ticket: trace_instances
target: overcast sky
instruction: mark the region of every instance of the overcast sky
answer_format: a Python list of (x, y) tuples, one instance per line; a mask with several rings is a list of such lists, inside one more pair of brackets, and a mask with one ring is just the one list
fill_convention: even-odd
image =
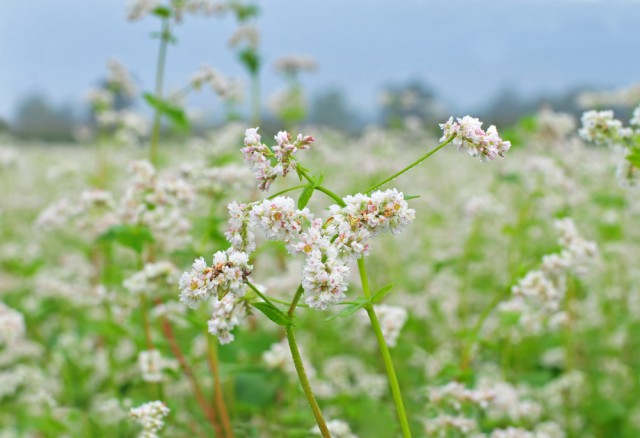
[[(471, 109), (484, 103), (500, 89), (511, 87), (525, 94), (559, 92), (582, 84), (609, 87), (629, 85), (640, 80), (640, 2), (631, 0), (270, 0), (259, 2), (264, 12), (259, 20), (265, 60), (268, 64), (263, 76), (265, 95), (283, 85), (272, 70), (272, 62), (282, 54), (305, 54), (314, 57), (321, 67), (315, 74), (305, 77), (304, 82), (314, 91), (330, 86), (338, 86), (345, 90), (353, 104), (364, 110), (373, 107), (382, 84), (420, 78), (432, 85), (444, 100), (459, 109)], [(143, 89), (151, 89), (158, 41), (148, 38), (158, 25), (153, 18), (131, 24), (125, 20), (125, 0), (4, 0), (0, 17), (0, 118), (10, 115), (21, 96), (36, 91), (43, 92), (57, 102), (80, 102), (87, 89), (96, 83), (103, 73), (106, 59), (118, 58), (133, 70)], [(235, 27), (232, 18), (188, 18), (176, 31), (180, 43), (169, 50), (167, 85), (180, 86), (202, 63), (209, 63), (230, 76), (244, 75), (225, 43)]]

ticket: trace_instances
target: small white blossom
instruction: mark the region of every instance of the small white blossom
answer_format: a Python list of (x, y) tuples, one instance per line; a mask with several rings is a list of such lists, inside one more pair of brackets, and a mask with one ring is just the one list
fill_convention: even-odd
[(139, 435), (140, 438), (155, 438), (159, 437), (158, 433), (165, 426), (164, 419), (170, 412), (170, 410), (162, 401), (152, 401), (130, 410), (129, 414), (137, 423), (141, 425), (143, 429)]
[(295, 207), (295, 201), (288, 197), (284, 197), (280, 196), (270, 200), (266, 199), (260, 203), (253, 206), (250, 212), (250, 217), (253, 224), (262, 230), (268, 239), (273, 240), (282, 240), (286, 242), (299, 235), (305, 222), (310, 222), (313, 218), (308, 209), (298, 210)]
[(25, 328), (24, 316), (19, 312), (0, 302), (0, 344), (10, 345), (24, 336)]
[(217, 337), (221, 345), (231, 343), (234, 339), (234, 335), (230, 332), (243, 321), (247, 314), (247, 307), (244, 301), (236, 295), (232, 294), (227, 294), (221, 299), (214, 298), (213, 306), (213, 310), (211, 318), (208, 322), (208, 329), (209, 333)]
[(585, 140), (602, 145), (613, 146), (621, 143), (625, 138), (630, 137), (632, 133), (631, 129), (623, 127), (622, 122), (614, 118), (614, 114), (612, 110), (600, 111), (592, 111), (584, 112), (581, 119), (582, 127), (579, 131), (579, 135)]
[(142, 377), (145, 382), (158, 382), (162, 381), (163, 358), (158, 350), (153, 349), (151, 350), (141, 351), (138, 356), (138, 362)]
[(473, 157), (478, 157), (482, 161), (490, 161), (503, 156), (511, 148), (511, 143), (500, 138), (495, 126), (490, 126), (485, 132), (482, 128), (482, 123), (479, 119), (468, 116), (461, 118), (457, 118), (455, 122), (451, 116), (447, 122), (439, 125), (444, 133), (440, 141), (443, 142), (452, 138), (452, 142), (460, 152), (464, 152)]
[(252, 266), (248, 264), (249, 254), (231, 249), (225, 252), (219, 251), (214, 254), (212, 266), (208, 266), (203, 258), (197, 259), (193, 264), (191, 271), (183, 273), (179, 282), (181, 292), (180, 300), (187, 305), (194, 308), (201, 302), (207, 300), (210, 296), (217, 295), (219, 299), (229, 292), (239, 295), (244, 294), (244, 281), (251, 274)]
[(403, 307), (380, 304), (374, 306), (375, 312), (379, 320), (380, 325), (385, 340), (388, 346), (395, 347), (400, 333), (408, 318), (407, 310)]
[(349, 268), (344, 261), (339, 256), (338, 248), (330, 244), (325, 250), (316, 249), (307, 254), (303, 274), (302, 285), (307, 296), (306, 302), (310, 307), (321, 310), (326, 310), (329, 306), (337, 303), (345, 298), (345, 292), (348, 288), (348, 280)]
[[(350, 429), (349, 424), (344, 421), (335, 419), (326, 421), (326, 424), (332, 438), (358, 438), (357, 435), (353, 434)], [(311, 430), (312, 434), (321, 435), (321, 431), (317, 425)]]

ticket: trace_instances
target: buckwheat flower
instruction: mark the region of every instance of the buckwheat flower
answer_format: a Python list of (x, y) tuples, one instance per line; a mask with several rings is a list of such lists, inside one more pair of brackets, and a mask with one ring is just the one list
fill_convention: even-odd
[(130, 21), (136, 21), (144, 18), (152, 12), (156, 8), (161, 4), (155, 0), (133, 0), (128, 3), (127, 10), (127, 19)]
[(424, 420), (425, 433), (426, 432), (428, 436), (437, 436), (445, 437), (456, 432), (466, 436), (476, 430), (477, 430), (478, 426), (475, 420), (462, 416), (455, 416), (443, 414), (436, 417)]
[(234, 335), (230, 332), (246, 318), (248, 311), (246, 302), (236, 295), (232, 294), (227, 294), (221, 299), (214, 298), (212, 315), (208, 322), (208, 329), (209, 333), (217, 337), (221, 345), (228, 344), (234, 340)]
[(482, 123), (479, 119), (468, 116), (461, 118), (457, 118), (455, 122), (451, 116), (447, 122), (440, 124), (443, 134), (440, 140), (442, 142), (453, 138), (452, 142), (460, 152), (464, 152), (473, 157), (477, 157), (482, 161), (490, 161), (503, 156), (510, 148), (512, 144), (508, 141), (503, 141), (499, 136), (496, 127), (492, 125), (485, 132), (482, 128)]
[(387, 304), (381, 304), (374, 306), (375, 312), (378, 317), (384, 338), (388, 346), (395, 347), (400, 333), (407, 320), (408, 316), (407, 310), (403, 307), (386, 305)]
[(106, 81), (109, 88), (115, 91), (120, 92), (129, 97), (135, 97), (137, 92), (136, 86), (130, 73), (122, 63), (115, 59), (110, 59), (107, 63), (107, 76)]
[(86, 100), (91, 106), (94, 111), (99, 111), (111, 108), (114, 102), (114, 95), (107, 90), (100, 88), (96, 88), (88, 91), (85, 97)]
[(558, 290), (552, 280), (547, 277), (542, 271), (531, 271), (513, 287), (511, 291), (514, 296), (520, 296), (526, 298), (534, 298), (547, 305), (552, 310), (556, 310), (560, 304), (560, 300), (562, 299), (564, 294)]
[(338, 303), (346, 296), (344, 292), (348, 289), (348, 280), (349, 268), (344, 260), (339, 257), (339, 252), (335, 246), (330, 245), (324, 250), (314, 250), (307, 254), (303, 271), (303, 276), (302, 285), (307, 296), (306, 302), (310, 307), (321, 310), (325, 310), (331, 305)]
[(142, 270), (134, 274), (123, 282), (123, 285), (129, 292), (137, 295), (142, 294), (148, 295), (156, 291), (156, 289), (165, 286), (172, 286), (177, 273), (177, 268), (170, 262), (163, 261), (159, 262), (146, 264)]
[(164, 419), (170, 412), (170, 409), (161, 401), (152, 401), (130, 410), (129, 414), (131, 418), (141, 425), (143, 429), (139, 435), (140, 438), (155, 438), (159, 437), (158, 433), (165, 426)]
[(290, 55), (281, 57), (274, 63), (275, 70), (281, 73), (290, 75), (295, 74), (301, 71), (314, 72), (317, 68), (317, 64), (315, 60), (309, 57), (305, 56)]
[(272, 182), (278, 177), (278, 170), (272, 166), (271, 161), (269, 157), (272, 153), (267, 146), (261, 143), (261, 137), (257, 132), (259, 128), (250, 128), (245, 131), (244, 143), (245, 147), (241, 150), (245, 161), (250, 167), (259, 183), (259, 189), (264, 191), (268, 190)]
[(304, 136), (300, 133), (293, 142), (292, 139), (291, 134), (285, 131), (280, 131), (275, 137), (277, 144), (272, 147), (272, 150), (279, 164), (279, 174), (285, 177), (291, 170), (295, 169), (296, 163), (293, 157), (300, 150), (309, 150), (311, 144), (314, 140), (314, 138), (310, 136)]
[(613, 146), (621, 143), (632, 134), (632, 130), (628, 128), (623, 127), (622, 122), (614, 118), (614, 114), (612, 110), (600, 111), (591, 110), (584, 113), (581, 118), (582, 127), (578, 132), (583, 139), (601, 145)]
[(310, 222), (313, 218), (307, 207), (302, 210), (295, 209), (295, 202), (292, 198), (280, 196), (270, 200), (266, 199), (260, 203), (253, 206), (250, 212), (251, 223), (263, 231), (266, 237), (271, 240), (282, 240), (287, 242), (301, 233), (304, 222)]
[(179, 282), (181, 292), (180, 299), (183, 303), (193, 308), (197, 307), (199, 303), (215, 295), (220, 299), (229, 292), (240, 296), (244, 294), (244, 280), (251, 274), (252, 266), (248, 264), (249, 254), (231, 249), (227, 251), (219, 251), (214, 254), (212, 266), (208, 266), (202, 257), (194, 262), (191, 271), (183, 273)]
[(19, 312), (0, 302), (0, 344), (10, 345), (24, 336), (25, 328), (24, 316)]
[(330, 240), (330, 236), (324, 231), (322, 219), (317, 218), (311, 221), (311, 225), (304, 233), (304, 231), (298, 236), (297, 240), (291, 240), (287, 246), (289, 253), (293, 255), (301, 253), (308, 254), (314, 250), (318, 250), (322, 251), (326, 250), (331, 243)]
[(229, 38), (228, 45), (231, 47), (237, 47), (246, 43), (246, 45), (255, 50), (258, 48), (259, 43), (260, 39), (258, 31), (256, 27), (249, 25), (245, 25), (237, 28), (234, 34)]
[[(293, 377), (297, 377), (297, 373), (287, 339), (285, 338), (279, 342), (272, 344), (269, 350), (265, 351), (262, 356), (262, 359), (265, 365), (269, 369), (278, 369)], [(304, 350), (300, 349), (300, 353), (304, 367), (307, 372), (309, 379), (313, 380), (316, 375), (316, 370), (308, 361), (304, 353)]]
[(138, 356), (138, 363), (142, 376), (143, 381), (148, 382), (158, 382), (162, 381), (163, 374), (162, 376), (163, 361), (160, 352), (157, 350), (153, 349), (151, 350), (141, 351)]
[(227, 205), (229, 215), (228, 226), (225, 232), (225, 236), (227, 240), (235, 250), (251, 253), (256, 249), (255, 236), (249, 227), (250, 223), (250, 213), (252, 206), (244, 203), (240, 204), (234, 201)]
[(462, 409), (464, 404), (472, 404), (478, 406), (483, 409), (486, 409), (495, 397), (495, 393), (489, 389), (469, 389), (457, 382), (451, 382), (446, 385), (429, 389), (429, 401), (433, 404), (438, 406), (443, 405), (448, 405), (458, 411)]
[[(334, 419), (332, 420), (327, 420), (326, 425), (330, 433), (332, 438), (358, 438), (357, 435), (353, 434), (350, 429), (349, 424), (341, 420)], [(317, 425), (311, 429), (311, 433), (317, 435), (321, 435), (321, 431)]]

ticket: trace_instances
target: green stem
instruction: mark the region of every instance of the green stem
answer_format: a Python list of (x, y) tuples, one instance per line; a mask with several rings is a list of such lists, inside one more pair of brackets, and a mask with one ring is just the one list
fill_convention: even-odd
[(246, 284), (264, 301), (273, 307), (279, 310), (279, 308), (273, 304), (273, 303), (268, 297), (258, 290), (258, 288), (254, 285), (248, 281), (246, 281)]
[(454, 138), (453, 136), (431, 150), (426, 154), (414, 162), (403, 169), (382, 181), (376, 184), (367, 190), (366, 193), (369, 193), (375, 190), (393, 180), (410, 170), (425, 160), (451, 142)]
[(217, 347), (216, 343), (211, 336), (206, 333), (207, 340), (209, 365), (213, 375), (214, 381), (214, 403), (218, 413), (218, 417), (221, 421), (225, 436), (228, 438), (233, 438), (233, 431), (224, 399), (219, 370)]
[[(169, 22), (168, 18), (163, 18), (160, 39), (160, 44), (156, 68), (155, 85), (155, 97), (161, 100), (163, 93), (163, 87), (167, 50), (170, 37)], [(161, 114), (158, 108), (155, 107), (149, 156), (151, 162), (154, 166), (157, 165), (158, 157), (158, 148), (160, 135), (161, 119)]]
[[(411, 438), (411, 432), (407, 416), (402, 398), (402, 395), (395, 370), (388, 347), (385, 340), (378, 320), (374, 310), (373, 305), (369, 302), (365, 307), (377, 339), (380, 352), (385, 365), (389, 383), (396, 408), (398, 418), (401, 426), (403, 438)], [(358, 260), (358, 267), (364, 296), (368, 301), (371, 297), (371, 292), (367, 273), (363, 257)]]
[(252, 112), (252, 122), (253, 126), (259, 126), (261, 119), (260, 96), (260, 82), (258, 73), (251, 74), (251, 90)]
[[(297, 374), (303, 390), (317, 423), (323, 438), (331, 438), (331, 435), (324, 419), (320, 408), (313, 393), (310, 383), (306, 374), (295, 337), (292, 324), (285, 327), (288, 342)], [(292, 317), (304, 290), (301, 284), (297, 290), (288, 312), (288, 317)]]
[[(329, 189), (323, 186), (315, 186), (315, 182), (307, 173), (304, 169), (298, 167), (298, 172), (309, 182), (314, 185), (314, 189), (323, 193), (336, 202), (339, 206), (343, 207), (346, 205), (340, 196), (339, 196)], [(305, 187), (307, 186), (302, 186)]]
[(306, 183), (305, 185), (300, 185), (288, 188), (274, 194), (268, 197), (267, 199), (271, 200), (279, 196), (289, 192), (307, 187)]

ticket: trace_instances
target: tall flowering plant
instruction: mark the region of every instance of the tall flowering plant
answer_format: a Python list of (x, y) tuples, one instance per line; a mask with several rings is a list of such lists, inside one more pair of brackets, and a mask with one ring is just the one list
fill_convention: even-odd
[[(261, 191), (267, 192), (275, 180), (296, 173), (303, 184), (293, 186), (261, 200), (249, 203), (232, 202), (228, 205), (229, 219), (226, 235), (230, 247), (215, 253), (210, 263), (199, 257), (180, 279), (180, 300), (192, 308), (205, 301), (214, 301), (214, 309), (208, 329), (223, 345), (233, 340), (231, 330), (241, 322), (251, 306), (285, 329), (289, 346), (297, 374), (322, 436), (331, 437), (330, 432), (311, 387), (294, 334), (296, 310), (303, 305), (322, 312), (340, 305), (341, 311), (334, 316), (346, 317), (364, 309), (369, 319), (385, 366), (403, 437), (411, 437), (409, 421), (388, 345), (394, 345), (398, 334), (397, 324), (387, 321), (381, 326), (376, 306), (391, 289), (391, 285), (376, 290), (370, 283), (364, 259), (374, 248), (375, 237), (385, 234), (399, 234), (415, 220), (415, 210), (409, 207), (410, 198), (395, 188), (383, 190), (381, 188), (419, 164), (450, 143), (472, 156), (487, 162), (503, 155), (510, 149), (510, 142), (501, 140), (494, 125), (485, 131), (478, 119), (467, 116), (456, 120), (450, 119), (441, 126), (443, 133), (440, 144), (406, 167), (362, 192), (342, 197), (325, 186), (322, 174), (315, 175), (301, 164), (298, 154), (311, 148), (315, 140), (311, 136), (280, 131), (275, 137), (275, 144), (271, 146), (264, 144), (258, 128), (246, 129), (242, 151), (245, 161), (253, 172)], [(289, 301), (282, 301), (274, 298), (254, 282), (252, 260), (256, 247), (256, 231), (269, 240), (283, 242), (290, 256), (304, 258), (301, 282)], [(324, 217), (311, 212), (307, 206), (315, 192), (319, 192), (333, 201)], [(355, 263), (362, 290), (362, 297), (348, 299), (350, 273)], [(285, 195), (300, 190), (297, 200)]]

